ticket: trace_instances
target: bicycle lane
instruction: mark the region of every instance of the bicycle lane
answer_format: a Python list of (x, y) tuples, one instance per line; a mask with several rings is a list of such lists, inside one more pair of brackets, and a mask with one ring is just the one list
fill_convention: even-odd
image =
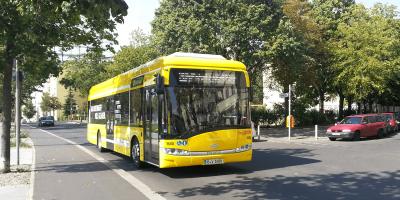
[(145, 195), (125, 179), (108, 165), (89, 154), (76, 145), (52, 135), (39, 129), (30, 127), (30, 135), (35, 147), (35, 167), (34, 171), (35, 175), (34, 186), (33, 199), (132, 199), (133, 197), (139, 199), (148, 199)]

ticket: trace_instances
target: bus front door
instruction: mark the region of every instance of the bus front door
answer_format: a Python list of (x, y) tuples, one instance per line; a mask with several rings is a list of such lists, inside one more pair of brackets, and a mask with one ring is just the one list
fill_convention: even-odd
[(157, 165), (159, 164), (159, 99), (154, 89), (145, 89), (145, 107), (146, 123), (144, 129), (145, 134), (144, 141), (144, 153), (145, 151), (144, 159), (147, 161)]
[[(106, 126), (107, 132), (106, 136), (107, 140), (107, 149), (114, 150), (114, 123), (115, 119), (114, 108), (115, 105), (113, 96), (109, 97), (107, 97), (107, 101), (106, 120)], [(113, 142), (110, 142), (111, 141)]]

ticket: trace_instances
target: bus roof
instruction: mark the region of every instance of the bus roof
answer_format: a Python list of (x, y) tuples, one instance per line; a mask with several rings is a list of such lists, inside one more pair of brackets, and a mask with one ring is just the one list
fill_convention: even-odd
[[(96, 99), (102, 92), (119, 89), (119, 90), (123, 87), (130, 84), (130, 80), (135, 77), (141, 75), (145, 74), (154, 70), (170, 66), (195, 66), (210, 67), (223, 68), (237, 70), (241, 70), (245, 71), (246, 67), (243, 63), (236, 61), (228, 60), (221, 56), (217, 55), (204, 54), (186, 53), (177, 52), (168, 56), (161, 57), (139, 66), (117, 76), (113, 78), (107, 80), (92, 87), (89, 92), (89, 99)], [(129, 90), (129, 86), (128, 88), (122, 88), (124, 90)], [(96, 97), (91, 97), (92, 95), (96, 95)]]

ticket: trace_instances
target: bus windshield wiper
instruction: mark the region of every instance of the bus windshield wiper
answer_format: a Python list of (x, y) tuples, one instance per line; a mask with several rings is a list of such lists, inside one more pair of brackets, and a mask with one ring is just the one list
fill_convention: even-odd
[(197, 125), (192, 125), (194, 126), (189, 127), (189, 129), (181, 135), (174, 138), (174, 139), (181, 138), (193, 130), (196, 126)]

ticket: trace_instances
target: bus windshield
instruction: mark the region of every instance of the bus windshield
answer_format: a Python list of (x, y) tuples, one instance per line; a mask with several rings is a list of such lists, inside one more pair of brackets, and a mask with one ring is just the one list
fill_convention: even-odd
[(170, 80), (170, 84), (167, 88), (167, 98), (169, 103), (168, 108), (168, 115), (170, 119), (170, 136), (173, 138), (188, 138), (201, 133), (224, 129), (250, 128), (248, 89), (246, 86), (246, 80), (243, 72), (219, 70), (181, 69), (171, 69)]

